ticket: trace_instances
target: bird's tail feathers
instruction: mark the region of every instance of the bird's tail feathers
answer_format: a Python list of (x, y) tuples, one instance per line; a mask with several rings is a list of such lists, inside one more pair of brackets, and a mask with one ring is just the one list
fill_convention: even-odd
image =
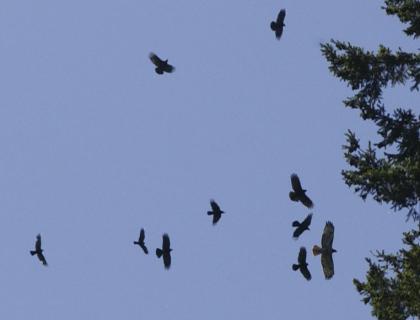
[(294, 264), (293, 263), (292, 268), (294, 271), (298, 270), (300, 266), (296, 264)]
[(163, 252), (161, 249), (157, 248), (156, 251), (156, 256), (159, 258), (162, 256)]
[(314, 245), (312, 251), (313, 251), (313, 255), (316, 256), (322, 253), (322, 248), (318, 247), (320, 246)]
[(212, 211), (208, 211), (207, 214), (209, 215), (213, 215), (213, 212)]
[(276, 29), (276, 24), (273, 20), (270, 25), (271, 29), (271, 30), (275, 31)]
[(32, 256), (36, 254), (36, 251), (32, 251), (31, 249), (30, 253)]
[(139, 243), (140, 242), (134, 241), (133, 244), (138, 245)]
[(292, 226), (295, 227), (299, 227), (300, 225), (301, 224), (297, 221), (293, 221)]
[(295, 192), (289, 192), (289, 198), (293, 201), (298, 201), (298, 199)]

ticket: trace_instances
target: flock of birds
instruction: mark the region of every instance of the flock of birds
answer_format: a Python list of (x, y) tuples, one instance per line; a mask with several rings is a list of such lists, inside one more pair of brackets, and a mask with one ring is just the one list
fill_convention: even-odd
[[(332, 255), (336, 250), (332, 247), (334, 235), (334, 225), (328, 221), (325, 225), (321, 240), (321, 247), (317, 245), (313, 245), (313, 252), (314, 256), (321, 254), (321, 263), (323, 270), (326, 279), (331, 279), (334, 274), (334, 265)], [(313, 208), (313, 202), (306, 194), (306, 190), (302, 188), (299, 178), (296, 174), (291, 174), (291, 182), (293, 191), (289, 192), (289, 198), (293, 201), (300, 202), (305, 206), (309, 208)], [(156, 248), (155, 252), (158, 259), (162, 257), (165, 269), (169, 269), (171, 265), (171, 249), (169, 235), (165, 233), (162, 237), (162, 248)], [(298, 263), (291, 266), (294, 271), (300, 270), (305, 279), (311, 280), (312, 276), (308, 268), (308, 264), (306, 260), (307, 252), (305, 247), (301, 247), (298, 256)], [(304, 231), (308, 230), (312, 220), (312, 212), (301, 222), (297, 221), (293, 221), (292, 226), (296, 228), (293, 233), (293, 238), (297, 239)], [(222, 210), (215, 200), (210, 200), (211, 211), (207, 211), (207, 215), (212, 216), (212, 222), (215, 226), (225, 212)], [(38, 233), (35, 245), (35, 250), (30, 251), (30, 255), (36, 255), (43, 265), (48, 266), (41, 244), (41, 235)], [(139, 246), (145, 254), (149, 253), (148, 249), (145, 243), (145, 232), (142, 227), (138, 240), (132, 243)]]
[[(321, 240), (321, 247), (315, 244), (312, 251), (314, 256), (321, 255), (321, 264), (326, 279), (331, 279), (334, 274), (334, 265), (332, 255), (336, 250), (332, 247), (334, 235), (334, 225), (328, 221), (324, 228)], [(293, 191), (289, 192), (289, 197), (292, 201), (301, 202), (306, 208), (313, 208), (313, 202), (306, 194), (306, 190), (302, 188), (299, 178), (296, 174), (291, 174), (291, 183)], [(162, 237), (162, 248), (156, 248), (155, 254), (158, 258), (162, 258), (165, 269), (169, 269), (171, 265), (171, 249), (169, 235), (165, 233)], [(305, 279), (311, 280), (312, 276), (308, 268), (307, 257), (307, 252), (305, 247), (301, 247), (298, 255), (297, 264), (291, 265), (294, 271), (300, 270)], [(151, 61), (155, 66), (155, 72), (160, 75), (175, 71), (175, 67), (169, 64), (167, 59), (163, 60), (154, 53), (150, 53), (149, 57)], [(298, 239), (303, 232), (309, 229), (312, 219), (312, 212), (301, 222), (293, 220), (292, 227), (296, 228), (293, 234), (293, 238)], [(281, 9), (276, 20), (271, 22), (270, 27), (275, 33), (276, 38), (280, 39), (283, 33), (284, 21), (286, 14), (285, 9)], [(220, 207), (215, 200), (211, 199), (210, 202), (211, 210), (206, 213), (212, 217), (212, 222), (215, 226), (225, 212)], [(44, 266), (48, 265), (42, 249), (41, 240), (41, 236), (39, 233), (36, 238), (35, 249), (29, 252), (33, 257), (35, 254)], [(142, 227), (138, 240), (133, 243), (141, 248), (146, 255), (150, 252), (145, 244), (145, 232)]]

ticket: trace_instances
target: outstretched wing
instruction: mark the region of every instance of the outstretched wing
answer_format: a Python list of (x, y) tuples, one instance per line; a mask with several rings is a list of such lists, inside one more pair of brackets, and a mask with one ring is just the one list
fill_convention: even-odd
[(298, 174), (292, 174), (291, 177), (291, 182), (293, 190), (298, 193), (303, 192), (301, 184), (298, 176), (296, 175)]
[(211, 207), (214, 213), (215, 212), (219, 212), (221, 211), (219, 206), (216, 202), (215, 200), (211, 199), (210, 201)]
[(141, 243), (143, 243), (145, 239), (145, 232), (143, 228), (142, 228), (140, 232), (139, 241)]
[(308, 281), (312, 279), (311, 274), (307, 266), (308, 265), (302, 265), (301, 267), (300, 265), (300, 270), (302, 274)]
[(308, 214), (306, 218), (305, 218), (301, 224), (301, 225), (305, 227), (309, 227), (310, 226), (313, 214), (311, 213), (309, 214)]
[(141, 242), (140, 246), (146, 255), (147, 253), (148, 255), (148, 250), (146, 246), (142, 243)]
[(308, 208), (313, 208), (313, 203), (311, 199), (305, 194), (304, 195), (300, 197), (300, 201)]
[(164, 265), (166, 269), (169, 269), (171, 264), (171, 256), (169, 251), (165, 253), (164, 252), (163, 259)]
[(37, 239), (35, 245), (35, 250), (37, 251), (41, 251), (41, 236), (39, 233), (36, 238)]
[(286, 15), (286, 11), (285, 9), (281, 9), (278, 15), (277, 19), (277, 23), (278, 23), (282, 25), (284, 22), (284, 20)]
[(166, 64), (165, 69), (164, 67), (165, 72), (172, 73), (174, 70), (175, 72), (175, 67), (169, 64)]
[(153, 64), (158, 67), (162, 65), (163, 63), (163, 62), (156, 54), (152, 52), (152, 53), (149, 54), (149, 57)]
[(322, 235), (321, 244), (323, 249), (332, 249), (332, 247), (334, 236), (334, 225), (329, 221), (327, 221)]
[(299, 253), (298, 258), (298, 262), (301, 266), (305, 264), (306, 262), (306, 258), (307, 254), (306, 249), (305, 247), (301, 247)]
[(46, 260), (42, 252), (39, 252), (38, 254), (37, 252), (37, 256), (39, 260), (43, 263), (43, 265), (47, 266), (48, 265)]
[(321, 262), (325, 278), (327, 279), (331, 279), (333, 277), (334, 273), (334, 264), (333, 262), (332, 253), (322, 253), (321, 258)]
[(164, 234), (163, 236), (163, 240), (162, 249), (164, 252), (169, 252), (170, 248), (170, 240), (168, 234)]

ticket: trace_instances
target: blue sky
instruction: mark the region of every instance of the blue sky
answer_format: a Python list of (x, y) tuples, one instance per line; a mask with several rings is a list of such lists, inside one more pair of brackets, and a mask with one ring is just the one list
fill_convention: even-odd
[[(363, 278), (367, 267), (364, 258), (374, 249), (393, 251), (401, 247), (401, 233), (412, 225), (405, 222), (405, 214), (394, 214), (389, 207), (363, 201), (344, 185), (339, 171), (346, 167), (341, 148), (347, 128), (356, 131), (363, 140), (374, 137), (375, 128), (361, 120), (356, 112), (343, 107), (341, 101), (352, 92), (330, 74), (318, 44), (333, 38), (376, 50), (378, 44), (415, 51), (419, 43), (405, 37), (397, 18), (384, 15), (381, 1), (230, 1), (172, 1), (96, 0), (54, 1), (2, 0), (0, 15), (0, 149), (0, 239), (2, 244), (0, 264), (0, 319), (35, 319), (277, 319), (281, 318), (370, 319), (370, 308), (363, 305), (351, 282), (354, 277)], [(326, 220), (335, 223), (335, 277), (329, 281), (324, 280), (319, 257), (307, 257), (313, 280), (308, 282), (291, 269), (301, 245), (309, 248), (318, 243)], [(290, 173), (297, 172), (316, 206), (312, 211), (288, 199)], [(167, 272), (153, 253), (165, 231), (170, 234), (173, 250), (172, 268)], [(388, 103), (414, 105), (418, 96), (404, 88), (394, 88), (385, 93)], [(151, 50), (175, 66), (175, 74), (157, 76), (147, 56)], [(314, 213), (311, 230), (295, 242), (292, 237), (291, 221), (303, 219), (310, 212)], [(45, 268), (29, 255), (38, 232), (42, 234), (45, 254), (50, 266)], [(278, 42), (268, 26), (282, 7), (287, 9), (283, 38)], [(215, 198), (226, 213), (215, 228), (206, 214), (210, 198)], [(132, 244), (142, 226), (146, 231), (146, 242), (151, 252), (148, 257)]]

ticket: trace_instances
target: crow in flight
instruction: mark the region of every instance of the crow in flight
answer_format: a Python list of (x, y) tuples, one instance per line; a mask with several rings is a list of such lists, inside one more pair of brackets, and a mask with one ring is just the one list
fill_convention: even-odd
[(136, 241), (132, 242), (136, 245), (139, 245), (143, 250), (145, 254), (148, 254), (148, 250), (144, 243), (145, 235), (144, 229), (142, 228), (140, 232), (140, 233), (138, 241)]
[(292, 192), (289, 192), (289, 196), (291, 200), (296, 202), (299, 201), (303, 203), (306, 207), (311, 208), (313, 207), (313, 203), (311, 199), (306, 195), (306, 190), (302, 188), (299, 178), (296, 174), (292, 174), (291, 177), (291, 182), (293, 190)]
[(168, 234), (164, 233), (166, 234), (163, 234), (163, 238), (162, 249), (158, 248), (156, 250), (156, 255), (159, 259), (162, 255), (165, 268), (168, 269), (170, 268), (171, 262), (171, 256), (170, 252), (173, 250), (170, 247), (170, 240)]
[(156, 66), (155, 71), (156, 73), (161, 75), (162, 74), (165, 72), (170, 73), (172, 73), (175, 69), (172, 65), (168, 64), (168, 59), (166, 60), (161, 60), (156, 54), (152, 53), (150, 53), (149, 56), (150, 59), (155, 66)]
[(309, 227), (311, 223), (312, 218), (312, 214), (313, 213), (307, 215), (307, 216), (301, 223), (297, 221), (293, 221), (292, 226), (296, 228), (293, 234), (293, 238), (297, 238), (296, 239), (306, 230), (310, 230)]
[(281, 9), (277, 17), (277, 19), (276, 21), (272, 21), (270, 25), (271, 29), (271, 30), (275, 31), (275, 35), (277, 39), (280, 39), (282, 35), (284, 26), (285, 26), (284, 21), (286, 15), (286, 11), (285, 9)]
[(322, 248), (314, 244), (313, 251), (314, 256), (321, 254), (321, 262), (324, 274), (326, 279), (331, 279), (334, 274), (334, 265), (332, 255), (336, 250), (332, 248), (334, 235), (334, 225), (328, 221), (325, 226), (322, 236), (321, 242)]
[(36, 254), (38, 258), (42, 263), (45, 267), (46, 266), (48, 265), (46, 260), (43, 254), (43, 250), (41, 247), (41, 236), (39, 233), (36, 238), (37, 238), (35, 245), (35, 249), (33, 252), (31, 249), (30, 253), (32, 256)]
[(307, 266), (308, 266), (308, 263), (306, 261), (306, 255), (307, 255), (305, 247), (301, 247), (299, 252), (298, 259), (298, 264), (294, 264), (292, 265), (292, 269), (295, 271), (299, 269), (301, 269), (300, 270), (302, 274), (308, 281), (311, 280), (311, 275), (309, 270)]
[(212, 211), (208, 211), (207, 214), (209, 215), (213, 215), (213, 225), (215, 225), (220, 219), (222, 214), (224, 214), (224, 211), (221, 210), (219, 206), (215, 201), (216, 200), (211, 199), (210, 202), (210, 206), (211, 204)]

